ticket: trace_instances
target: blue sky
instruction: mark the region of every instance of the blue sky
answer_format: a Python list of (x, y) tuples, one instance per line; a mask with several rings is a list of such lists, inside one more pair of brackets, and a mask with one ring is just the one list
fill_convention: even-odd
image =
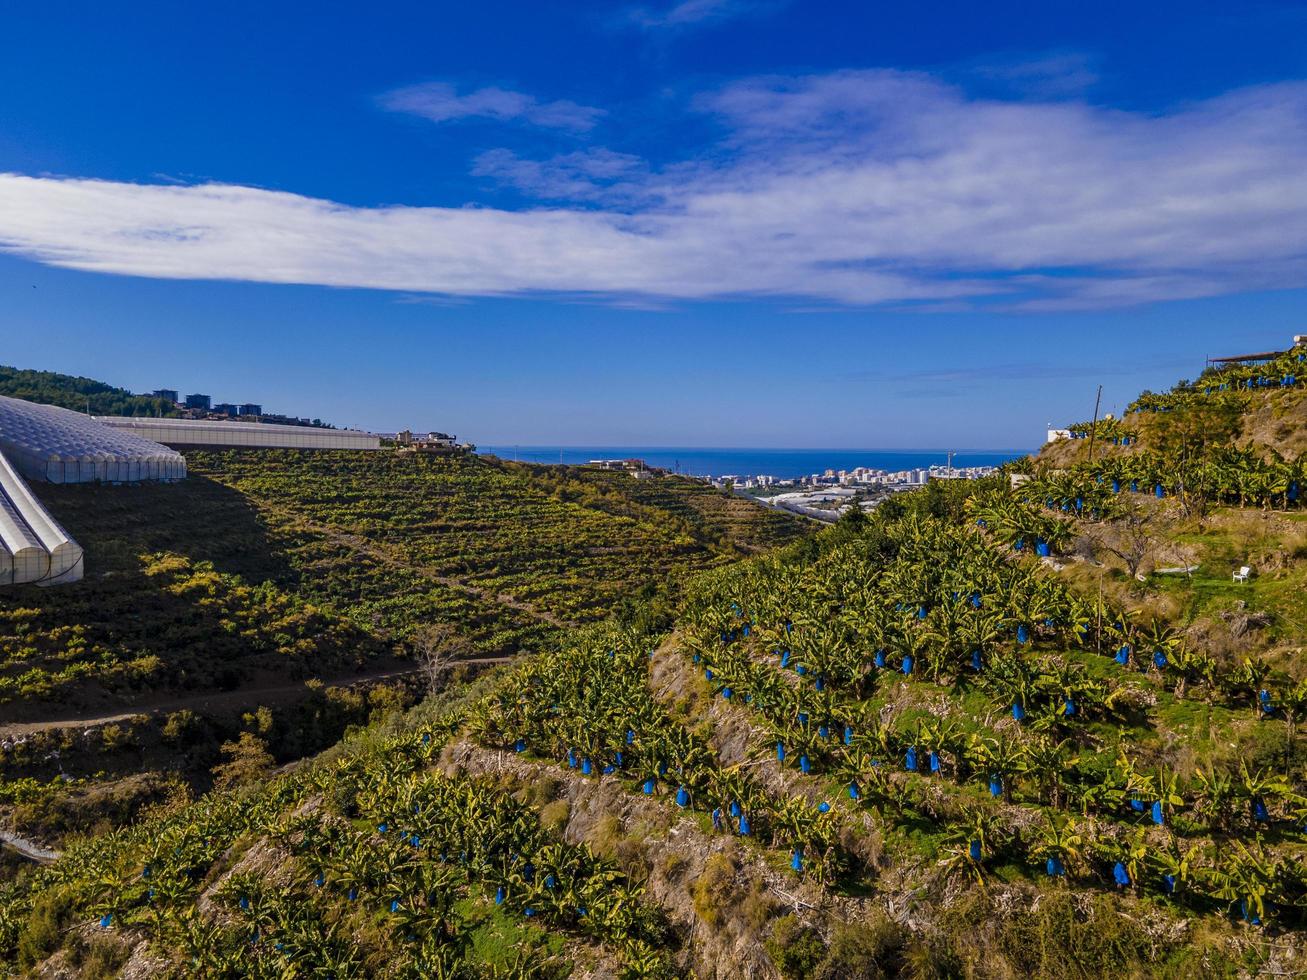
[(164, 385), (365, 427), (439, 427), (482, 443), (1017, 448), (1037, 445), (1047, 422), (1087, 418), (1099, 382), (1108, 408), (1200, 370), (1204, 356), (1280, 345), (1307, 325), (1307, 6), (1300, 4), (1048, 4), (652, 0), (629, 3), (23, 5), (0, 31), (0, 362), (93, 375), (141, 391)]

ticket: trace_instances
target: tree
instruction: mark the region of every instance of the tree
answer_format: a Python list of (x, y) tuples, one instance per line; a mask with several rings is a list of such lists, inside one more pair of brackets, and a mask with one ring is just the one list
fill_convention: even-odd
[(429, 695), (436, 695), (443, 687), (445, 676), (454, 661), (464, 656), (471, 651), (470, 644), (449, 623), (426, 625), (414, 633), (410, 641), (412, 645)]
[(1153, 545), (1153, 533), (1159, 518), (1157, 511), (1147, 509), (1131, 498), (1122, 505), (1118, 518), (1110, 526), (1115, 534), (1100, 534), (1094, 539), (1097, 546), (1115, 556), (1123, 562), (1129, 575), (1133, 578), (1137, 576), (1140, 568), (1148, 557)]
[(1285, 757), (1286, 773), (1292, 765), (1298, 722), (1307, 710), (1307, 678), (1292, 686), (1285, 688), (1280, 695), (1279, 709), (1283, 712), (1286, 723), (1286, 738)]
[(841, 515), (837, 523), (840, 533), (849, 537), (857, 537), (865, 530), (869, 522), (867, 515), (858, 502), (854, 501)]
[(275, 760), (268, 750), (266, 742), (251, 732), (242, 732), (238, 741), (223, 743), (221, 750), (226, 760), (211, 769), (214, 776), (215, 789), (223, 789), (250, 783), (266, 777), (275, 766)]

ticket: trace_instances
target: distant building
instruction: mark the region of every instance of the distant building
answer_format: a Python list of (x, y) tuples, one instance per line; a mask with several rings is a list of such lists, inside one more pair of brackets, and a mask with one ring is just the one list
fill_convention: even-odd
[(244, 416), (262, 416), (263, 412), (261, 405), (252, 403), (246, 403), (238, 406), (239, 415)]
[(185, 401), (186, 408), (208, 411), (211, 409), (211, 397), (207, 394), (187, 394)]
[(1065, 439), (1071, 438), (1071, 433), (1069, 429), (1059, 429), (1049, 428), (1047, 431), (1047, 438), (1046, 442), (1050, 443)]
[(228, 416), (236, 416), (238, 412), (237, 406), (230, 403), (218, 403), (212, 407), (212, 412)]
[(452, 454), (460, 449), (456, 442), (456, 437), (445, 433), (432, 431), (424, 434), (416, 434), (409, 430), (403, 430), (395, 434), (394, 441), (402, 452), (416, 452), (434, 454)]
[(169, 389), (159, 389), (151, 393), (153, 397), (175, 404), (179, 403), (180, 400), (178, 391)]

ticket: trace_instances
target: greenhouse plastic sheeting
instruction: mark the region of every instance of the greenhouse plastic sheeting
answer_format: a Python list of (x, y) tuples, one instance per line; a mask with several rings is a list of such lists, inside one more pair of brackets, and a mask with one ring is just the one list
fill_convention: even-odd
[(30, 479), (56, 483), (172, 481), (186, 477), (186, 460), (176, 451), (137, 435), (110, 427), (82, 414), (61, 408), (0, 396), (0, 448), (20, 474)]
[(380, 435), (356, 430), (267, 423), (101, 416), (95, 419), (118, 432), (129, 433), (167, 445), (243, 448), (268, 448), (334, 450), (380, 450)]
[(29, 584), (48, 585), (79, 581), (83, 574), (83, 550), (58, 524), (35, 497), (6, 457), (0, 453), (0, 585)]

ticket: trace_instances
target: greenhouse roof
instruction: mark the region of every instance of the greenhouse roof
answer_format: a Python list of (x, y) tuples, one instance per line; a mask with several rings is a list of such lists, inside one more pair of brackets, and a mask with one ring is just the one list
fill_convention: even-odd
[(115, 429), (84, 415), (66, 409), (0, 396), (0, 449), (20, 473), (29, 478), (59, 483), (90, 482), (130, 482), (182, 479), (186, 474), (185, 460), (179, 453), (141, 436)]

